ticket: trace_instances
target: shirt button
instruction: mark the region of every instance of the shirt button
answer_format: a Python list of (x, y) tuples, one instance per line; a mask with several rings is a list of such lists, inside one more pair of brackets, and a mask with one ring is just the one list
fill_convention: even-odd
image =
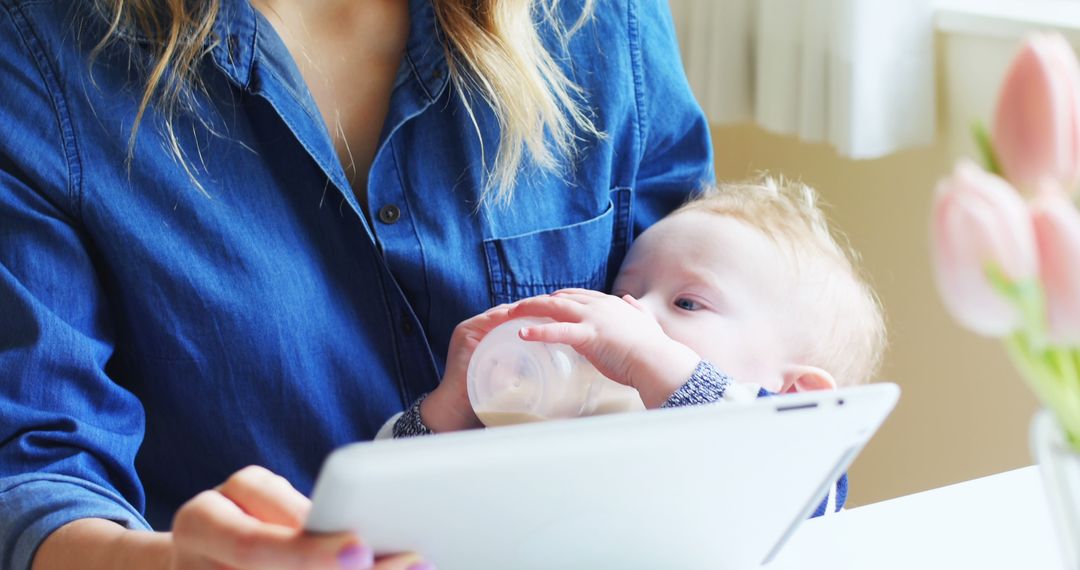
[(390, 204), (384, 206), (379, 210), (378, 215), (380, 221), (386, 224), (395, 224), (400, 218), (401, 213), (399, 208), (395, 205)]
[(407, 317), (402, 319), (401, 325), (403, 333), (406, 335), (410, 335), (416, 330), (411, 319)]

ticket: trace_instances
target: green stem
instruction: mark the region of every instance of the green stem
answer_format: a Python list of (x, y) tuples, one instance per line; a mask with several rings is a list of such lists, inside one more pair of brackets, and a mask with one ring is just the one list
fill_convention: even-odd
[(1069, 350), (1065, 348), (1056, 347), (1047, 351), (1050, 359), (1056, 369), (1057, 373), (1052, 380), (1054, 380), (1059, 390), (1063, 387), (1062, 384), (1067, 385), (1075, 384), (1077, 379), (1077, 371), (1074, 360)]
[(989, 134), (985, 125), (980, 121), (975, 121), (971, 127), (972, 132), (975, 142), (983, 161), (983, 165), (988, 172), (996, 175), (1001, 176), (1002, 172)]
[(1073, 448), (1080, 452), (1080, 371), (1076, 365), (1080, 356), (1080, 349), (1074, 347), (1063, 350), (1073, 366), (1073, 374), (1067, 377), (1065, 385), (1061, 387), (1062, 397), (1068, 408), (1066, 416), (1062, 421), (1065, 425), (1068, 438)]
[(1017, 281), (1010, 280), (996, 264), (990, 264), (984, 269), (991, 285), (1020, 312), (1022, 324), (1016, 331), (1005, 338), (1005, 343), (1008, 354), (1021, 375), (1043, 405), (1051, 409), (1066, 432), (1066, 438), (1073, 449), (1080, 453), (1080, 347), (1068, 347), (1052, 346), (1047, 337), (1046, 306), (1041, 286), (1036, 279)]
[(1040, 401), (1047, 404), (1054, 399), (1051, 391), (1045, 379), (1047, 375), (1045, 368), (1045, 363), (1033, 354), (1022, 333), (1015, 333), (1005, 338), (1007, 352), (1015, 366), (1021, 373), (1021, 375)]
[(1007, 352), (1029, 386), (1043, 405), (1051, 409), (1066, 432), (1066, 438), (1072, 448), (1080, 454), (1080, 402), (1075, 362), (1078, 355), (1076, 350), (1060, 349), (1034, 349), (1025, 334), (1018, 332), (1006, 338)]

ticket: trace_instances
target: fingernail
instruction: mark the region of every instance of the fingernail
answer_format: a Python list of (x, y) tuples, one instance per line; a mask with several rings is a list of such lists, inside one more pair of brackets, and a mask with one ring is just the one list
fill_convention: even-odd
[(406, 570), (436, 570), (435, 565), (431, 563), (426, 561), (422, 561), (411, 565)]
[(365, 545), (354, 544), (345, 548), (340, 551), (337, 558), (339, 566), (345, 570), (369, 570), (374, 564), (374, 554), (372, 549)]

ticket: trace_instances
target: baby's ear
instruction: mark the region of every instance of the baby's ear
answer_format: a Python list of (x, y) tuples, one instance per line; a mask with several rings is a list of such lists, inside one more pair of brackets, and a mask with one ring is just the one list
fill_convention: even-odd
[(783, 386), (780, 393), (803, 392), (813, 390), (831, 390), (837, 387), (836, 381), (830, 373), (823, 369), (807, 365), (790, 365), (783, 371)]

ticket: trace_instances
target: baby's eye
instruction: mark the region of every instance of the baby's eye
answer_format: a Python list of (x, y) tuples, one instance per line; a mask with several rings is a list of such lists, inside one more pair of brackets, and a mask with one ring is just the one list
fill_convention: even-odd
[(695, 301), (691, 299), (683, 298), (677, 298), (674, 303), (677, 308), (687, 311), (696, 311), (701, 309), (700, 304)]

